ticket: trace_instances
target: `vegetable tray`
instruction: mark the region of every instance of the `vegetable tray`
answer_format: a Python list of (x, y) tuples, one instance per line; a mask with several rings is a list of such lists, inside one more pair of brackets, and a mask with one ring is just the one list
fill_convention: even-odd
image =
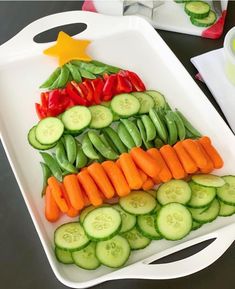
[[(44, 56), (41, 52), (51, 44), (38, 44), (33, 41), (34, 36), (41, 32), (57, 26), (74, 23), (86, 23), (88, 28), (76, 37), (89, 39), (93, 42), (89, 47), (89, 55), (96, 59), (137, 72), (145, 82), (148, 87), (163, 92), (172, 107), (179, 108), (192, 123), (205, 135), (209, 135), (224, 159), (225, 164), (224, 168), (214, 173), (220, 175), (235, 174), (235, 137), (222, 119), (176, 57), (157, 33), (144, 19), (134, 16), (122, 17), (106, 16), (88, 12), (73, 11), (51, 15), (33, 22), (13, 38), (0, 47), (0, 134), (6, 153), (39, 236), (51, 266), (58, 279), (67, 286), (77, 288), (91, 287), (104, 281), (125, 278), (164, 279), (175, 278), (191, 274), (204, 268), (212, 263), (222, 255), (235, 239), (235, 216), (224, 218), (218, 218), (215, 222), (204, 225), (201, 229), (191, 232), (185, 239), (178, 241), (171, 241), (161, 240), (153, 243), (147, 248), (132, 255), (124, 268), (118, 270), (101, 267), (93, 272), (83, 270), (70, 265), (66, 266), (57, 262), (53, 250), (53, 232), (57, 226), (70, 220), (65, 216), (55, 224), (48, 223), (44, 217), (44, 209), (40, 194), (41, 182), (41, 174), (39, 162), (39, 154), (27, 144), (27, 134), (30, 127), (37, 121), (34, 111), (34, 103), (39, 91), (38, 87), (56, 66), (55, 60)], [(166, 264), (149, 264), (164, 256), (211, 238), (216, 238), (209, 246), (192, 256), (185, 259)]]

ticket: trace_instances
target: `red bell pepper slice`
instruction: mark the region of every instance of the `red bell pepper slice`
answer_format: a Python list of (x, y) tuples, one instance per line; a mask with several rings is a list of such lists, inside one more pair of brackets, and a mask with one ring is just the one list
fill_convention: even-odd
[(77, 88), (77, 86), (75, 89), (75, 87), (72, 83), (68, 83), (66, 86), (66, 91), (70, 99), (71, 100), (72, 100), (74, 104), (78, 105), (82, 105), (86, 106), (87, 104), (87, 100), (82, 97), (81, 97)]
[(124, 75), (118, 74), (117, 75), (117, 83), (115, 91), (116, 94), (124, 93), (128, 93), (132, 91), (133, 91), (132, 85), (128, 78), (123, 76)]
[(42, 92), (40, 96), (41, 101), (41, 105), (44, 110), (47, 110), (48, 106), (48, 99), (49, 93), (47, 92)]
[[(145, 91), (146, 89), (144, 84), (140, 78), (136, 73), (129, 71), (124, 71), (125, 76), (126, 75), (133, 86), (137, 91)], [(122, 74), (123, 76), (123, 73)]]
[(111, 74), (107, 80), (106, 80), (104, 85), (103, 90), (102, 100), (105, 101), (109, 101), (112, 97), (114, 95), (117, 82), (117, 74)]
[(92, 79), (91, 83), (93, 87), (94, 92), (93, 97), (95, 104), (99, 104), (101, 103), (102, 91), (104, 86), (104, 82), (102, 78), (97, 78), (93, 80)]
[(93, 87), (90, 81), (88, 80), (86, 80), (82, 82), (82, 84), (86, 89), (87, 90), (86, 99), (88, 100), (89, 104), (94, 104), (94, 98), (93, 100), (94, 91)]
[(41, 119), (48, 117), (47, 116), (46, 112), (44, 111), (39, 103), (35, 103), (35, 107), (38, 118)]
[(109, 74), (108, 73), (104, 73), (103, 75), (103, 79), (106, 80), (109, 78)]

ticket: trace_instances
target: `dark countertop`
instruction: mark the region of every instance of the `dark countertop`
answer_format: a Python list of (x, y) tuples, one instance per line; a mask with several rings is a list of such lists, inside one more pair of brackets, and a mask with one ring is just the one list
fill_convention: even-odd
[[(50, 267), (24, 202), (4, 151), (0, 142), (0, 193), (1, 197), (0, 208), (0, 220), (1, 224), (0, 237), (0, 288), (15, 289), (58, 289), (67, 287), (58, 282)], [(164, 281), (150, 280), (123, 280), (106, 282), (95, 287), (96, 288), (140, 288), (183, 289), (196, 289), (200, 288), (207, 289), (234, 289), (235, 247), (235, 242), (222, 257), (209, 267), (193, 275), (182, 278)], [(71, 10), (79, 10), (83, 2), (77, 1), (66, 2), (58, 1), (39, 2), (33, 1), (15, 1), (0, 1), (0, 45), (12, 37), (26, 25), (39, 18), (53, 13)], [(190, 58), (205, 52), (222, 47), (224, 35), (218, 40), (212, 40), (181, 34), (163, 31), (159, 31), (160, 34), (186, 68), (190, 74), (194, 77), (196, 70), (190, 62)], [(235, 3), (233, 0), (229, 5), (224, 34), (235, 24)], [(197, 81), (198, 84), (216, 108), (221, 112), (212, 96), (204, 84)]]

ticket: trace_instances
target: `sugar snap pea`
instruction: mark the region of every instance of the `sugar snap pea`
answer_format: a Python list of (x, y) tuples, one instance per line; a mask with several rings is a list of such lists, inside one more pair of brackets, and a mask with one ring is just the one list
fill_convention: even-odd
[(63, 88), (67, 83), (69, 78), (70, 72), (66, 66), (62, 66), (60, 75), (58, 79), (57, 86), (57, 88)]
[(68, 134), (67, 134), (63, 136), (64, 140), (65, 150), (66, 152), (68, 161), (72, 164), (75, 162), (77, 154), (77, 145), (75, 140), (73, 136)]
[(62, 169), (71, 173), (76, 173), (77, 171), (73, 164), (69, 162), (66, 156), (66, 153), (62, 142), (60, 141), (59, 141), (56, 146), (56, 159), (59, 165)]
[(118, 135), (125, 146), (129, 149), (131, 149), (136, 146), (133, 139), (130, 134), (126, 128), (123, 123), (119, 123), (117, 129)]
[(98, 152), (107, 159), (114, 160), (118, 158), (118, 154), (113, 151), (111, 147), (106, 145), (101, 139), (97, 133), (93, 131), (89, 131), (88, 134), (88, 136), (90, 140)]
[(60, 74), (61, 70), (61, 68), (59, 67), (54, 70), (54, 71), (43, 84), (40, 85), (40, 88), (47, 88), (51, 86), (52, 86), (52, 84), (56, 81)]
[(45, 163), (41, 162), (40, 163), (42, 169), (43, 177), (43, 186), (41, 194), (42, 198), (44, 196), (46, 191), (47, 183), (48, 178), (52, 176), (52, 173), (48, 166)]
[(168, 144), (172, 145), (176, 143), (177, 141), (178, 135), (177, 131), (177, 127), (175, 123), (175, 121), (171, 114), (170, 115), (170, 111), (166, 113), (165, 117), (168, 130)]
[(176, 112), (170, 111), (167, 113), (171, 114), (175, 121), (176, 127), (177, 127), (177, 131), (179, 139), (180, 140), (184, 140), (185, 138), (186, 132), (184, 124), (182, 120)]
[(139, 129), (144, 145), (146, 149), (152, 148), (153, 146), (152, 142), (151, 141), (147, 141), (147, 138), (145, 128), (142, 120), (141, 119), (137, 119), (137, 125)]
[(187, 130), (195, 137), (201, 137), (201, 135), (199, 131), (192, 126), (192, 125), (186, 118), (179, 110), (176, 110), (176, 112), (178, 115), (182, 120)]
[(72, 78), (72, 80), (75, 80), (77, 82), (81, 82), (82, 80), (79, 70), (76, 66), (71, 64), (72, 63), (67, 63), (66, 66), (69, 70), (71, 74)]
[(121, 140), (118, 134), (114, 129), (110, 127), (107, 127), (103, 129), (106, 139), (111, 142), (119, 153), (121, 154), (128, 151), (126, 147)]
[(108, 65), (101, 62), (100, 61), (92, 60), (91, 63), (97, 66), (102, 66), (100, 67), (105, 66), (106, 66), (106, 70), (110, 73), (114, 73), (114, 74), (118, 73), (121, 69), (117, 67)]
[(104, 143), (106, 146), (111, 147), (113, 151), (117, 154), (119, 154), (119, 153), (113, 142), (109, 138), (105, 132), (104, 132), (99, 135), (101, 139)]
[(163, 141), (159, 138), (155, 138), (154, 143), (156, 148), (159, 149), (164, 145)]
[(87, 63), (83, 62), (80, 64), (80, 68), (81, 68), (91, 73), (96, 74), (101, 74), (105, 72), (107, 68), (106, 66), (97, 66), (91, 63)]
[(82, 77), (84, 78), (91, 79), (95, 79), (96, 77), (94, 74), (82, 68), (79, 68), (79, 71)]
[(155, 126), (157, 130), (157, 132), (160, 138), (166, 143), (167, 143), (167, 140), (168, 136), (166, 128), (164, 123), (161, 119), (156, 109), (152, 108), (149, 112), (149, 115)]
[(121, 121), (124, 125), (131, 136), (134, 142), (136, 147), (140, 147), (142, 143), (142, 139), (139, 131), (137, 126), (136, 126), (134, 122), (133, 122), (128, 119), (121, 119)]
[(78, 169), (82, 168), (86, 166), (88, 162), (88, 158), (87, 157), (84, 153), (82, 149), (81, 144), (80, 145), (77, 141), (77, 148), (76, 163), (76, 168), (78, 168)]
[(142, 121), (146, 132), (146, 141), (151, 141), (155, 139), (156, 135), (156, 129), (152, 121), (148, 115), (142, 115), (141, 118)]
[(82, 141), (82, 149), (84, 153), (89, 159), (94, 160), (99, 160), (99, 156), (94, 148), (92, 143), (89, 138), (87, 133), (86, 133), (83, 138)]
[(41, 155), (46, 165), (48, 166), (52, 173), (55, 178), (56, 178), (60, 181), (62, 181), (62, 172), (59, 165), (55, 159), (49, 154), (44, 152), (40, 152)]

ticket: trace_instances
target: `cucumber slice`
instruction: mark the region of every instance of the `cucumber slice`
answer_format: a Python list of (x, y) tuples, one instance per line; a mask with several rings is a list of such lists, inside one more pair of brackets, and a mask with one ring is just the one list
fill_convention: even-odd
[(131, 94), (135, 96), (138, 100), (140, 103), (140, 108), (138, 113), (140, 114), (144, 114), (149, 112), (150, 109), (154, 107), (155, 104), (153, 98), (149, 95), (145, 93), (141, 92), (132, 92)]
[(113, 115), (109, 108), (106, 107), (101, 105), (93, 105), (95, 106), (90, 106), (89, 108), (91, 115), (90, 129), (91, 128), (99, 129), (102, 128), (107, 127), (112, 123), (113, 119)]
[(131, 251), (130, 246), (128, 242), (124, 237), (118, 235), (107, 241), (101, 241), (97, 243), (96, 248), (96, 255), (100, 262), (104, 265), (112, 268), (116, 268), (120, 267), (124, 265), (128, 259)]
[(90, 124), (91, 120), (91, 113), (89, 109), (87, 107), (83, 106), (75, 106), (64, 112), (64, 113), (62, 116), (62, 121), (64, 124), (65, 128), (69, 130), (70, 131), (80, 131), (85, 128)]
[(128, 195), (119, 199), (119, 203), (122, 208), (123, 209), (127, 212), (134, 215), (140, 215), (147, 214), (154, 210), (156, 206), (156, 202), (155, 198), (148, 193), (143, 191), (133, 191)]
[(58, 118), (54, 117), (48, 117), (43, 119), (38, 123), (38, 124), (36, 128), (35, 133), (36, 140), (40, 143), (44, 145), (51, 145), (55, 143), (60, 139), (63, 134), (64, 130), (64, 126), (63, 124)]
[(100, 263), (95, 254), (96, 250), (96, 244), (95, 242), (91, 242), (89, 245), (84, 248), (78, 251), (72, 252), (72, 258), (75, 264), (80, 267), (87, 270), (92, 270), (97, 269), (100, 265)]
[(82, 226), (77, 222), (70, 222), (72, 223), (68, 223), (64, 224), (57, 228), (54, 234), (54, 239), (55, 245), (59, 248), (66, 250), (73, 251), (79, 250), (87, 246), (90, 241), (86, 235), (84, 230)]
[(153, 98), (155, 105), (154, 107), (157, 108), (165, 108), (166, 104), (166, 102), (164, 97), (160, 92), (153, 90), (146, 90), (145, 93), (149, 95)]
[(191, 189), (187, 182), (186, 182), (182, 180), (169, 180), (171, 181), (165, 183), (160, 186), (157, 192), (157, 198), (158, 202), (162, 205), (165, 205), (169, 203), (176, 202), (183, 204), (187, 204), (190, 200), (191, 196)]
[(106, 240), (110, 239), (120, 231), (121, 227), (121, 217), (119, 212), (113, 208), (109, 207), (99, 207), (89, 212), (86, 216), (83, 222), (83, 226), (86, 233), (92, 240), (97, 241), (102, 240)]
[(115, 209), (119, 212), (121, 216), (122, 224), (121, 228), (120, 233), (124, 233), (134, 228), (134, 227), (136, 223), (136, 216), (130, 214), (126, 212), (117, 204), (112, 207)]
[(192, 196), (188, 204), (187, 205), (193, 208), (200, 208), (208, 206), (214, 199), (216, 195), (216, 189), (212, 187), (207, 187), (199, 185), (191, 181), (190, 180), (189, 185), (190, 187), (192, 192)]
[(193, 181), (198, 184), (207, 187), (214, 187), (218, 188), (223, 186), (225, 184), (225, 180), (222, 178), (218, 176), (210, 174), (202, 174), (198, 175), (193, 175), (192, 178)]
[(194, 219), (192, 225), (192, 230), (196, 230), (200, 228), (203, 224), (195, 221)]
[(235, 176), (225, 176), (221, 178), (226, 182), (224, 183), (226, 184), (219, 188), (217, 188), (217, 195), (220, 200), (229, 205), (235, 205)]
[(186, 13), (190, 16), (194, 18), (200, 19), (204, 18), (208, 16), (210, 11), (210, 5), (207, 3), (203, 1), (190, 1), (185, 4), (185, 8), (184, 8)]
[(193, 208), (189, 208), (190, 211), (194, 220), (200, 223), (205, 223), (213, 221), (218, 216), (220, 209), (220, 205), (218, 200), (216, 199), (215, 198), (209, 207), (209, 208), (205, 210), (204, 208), (198, 209)]
[(56, 145), (56, 142), (52, 144), (48, 145), (44, 145), (38, 142), (38, 140), (36, 138), (36, 127), (38, 126), (33, 126), (35, 127), (32, 127), (28, 133), (28, 141), (30, 145), (34, 148), (38, 150), (48, 150), (52, 148)]
[(67, 264), (73, 264), (73, 260), (71, 252), (66, 250), (61, 249), (57, 247), (55, 247), (55, 255), (57, 259), (60, 263)]
[(119, 94), (112, 99), (111, 104), (111, 110), (120, 116), (126, 118), (134, 115), (137, 114), (140, 109), (140, 103), (136, 97), (130, 94)]
[(95, 209), (95, 207), (91, 205), (92, 206), (89, 206), (82, 210), (81, 215), (80, 213), (79, 220), (82, 225), (83, 223), (83, 222), (87, 214), (91, 211)]
[(200, 19), (194, 18), (195, 17), (190, 17), (190, 20), (193, 25), (200, 27), (208, 27), (215, 23), (215, 22), (217, 18), (217, 17), (214, 11), (210, 11), (208, 16), (204, 18)]
[(219, 217), (220, 216), (230, 216), (234, 214), (235, 214), (235, 206), (233, 206), (226, 204), (221, 201), (219, 201), (220, 205)]
[(160, 210), (157, 216), (156, 223), (158, 230), (163, 237), (169, 240), (179, 240), (186, 236), (191, 230), (192, 226), (192, 217), (189, 210), (183, 205), (178, 203), (170, 203), (168, 204), (163, 206)]
[(162, 237), (157, 231), (155, 225), (155, 216), (153, 215), (149, 215), (142, 215), (137, 217), (137, 228), (142, 234), (144, 236), (149, 239), (154, 240), (158, 240), (162, 238)]
[(144, 236), (135, 228), (132, 229), (132, 230), (123, 234), (123, 236), (128, 242), (130, 246), (131, 250), (137, 250), (142, 249), (148, 246), (151, 242), (151, 240)]

